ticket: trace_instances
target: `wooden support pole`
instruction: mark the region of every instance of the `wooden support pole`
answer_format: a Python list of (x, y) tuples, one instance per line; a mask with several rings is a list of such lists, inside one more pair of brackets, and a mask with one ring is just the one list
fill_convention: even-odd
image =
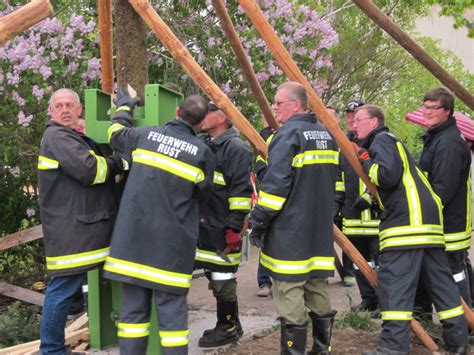
[(453, 77), (415, 41), (396, 24), (370, 0), (352, 0), (356, 5), (381, 28), (394, 39), (404, 48), (420, 63), (428, 70), (442, 83), (448, 88), (462, 101), (472, 110), (474, 110), (474, 96)]
[(304, 76), (279, 38), (265, 17), (255, 0), (237, 0), (263, 39), (285, 73), (290, 80), (298, 82), (304, 86), (308, 94), (310, 107), (335, 138), (341, 150), (350, 164), (366, 185), (373, 196), (378, 196), (377, 190), (363, 170), (353, 147), (351, 143), (332, 116), (326, 109), (324, 104), (315, 92), (311, 85)]
[(198, 64), (193, 58), (189, 52), (159, 16), (148, 1), (144, 0), (129, 0), (129, 2), (137, 12), (152, 30), (172, 55), (191, 77), (195, 82), (233, 122), (240, 131), (249, 141), (262, 156), (266, 157), (267, 153), (267, 146), (259, 134), (222, 91), (212, 80)]
[[(370, 268), (367, 262), (359, 252), (352, 244), (346, 236), (340, 231), (336, 225), (333, 225), (333, 231), (334, 239), (341, 248), (351, 259), (355, 263), (372, 287), (377, 288), (378, 284), (377, 275), (374, 270)], [(437, 344), (432, 339), (415, 319), (412, 319), (411, 324), (411, 329), (427, 348), (432, 351), (436, 351), (438, 348)]]
[(34, 0), (29, 3), (4, 16), (0, 18), (0, 46), (9, 39), (20, 33), (53, 14), (53, 9), (49, 1), (50, 0)]
[(234, 26), (224, 4), (223, 0), (212, 0), (212, 3), (216, 12), (220, 19), (223, 28), (236, 56), (239, 63), (248, 81), (252, 91), (262, 111), (264, 118), (270, 127), (275, 130), (278, 129), (278, 124), (275, 119), (271, 107), (257, 79), (255, 73), (244, 49), (237, 34)]
[(98, 25), (100, 42), (101, 69), (102, 75), (101, 87), (104, 92), (112, 93), (114, 80), (113, 61), (112, 23), (112, 7), (111, 0), (98, 0)]

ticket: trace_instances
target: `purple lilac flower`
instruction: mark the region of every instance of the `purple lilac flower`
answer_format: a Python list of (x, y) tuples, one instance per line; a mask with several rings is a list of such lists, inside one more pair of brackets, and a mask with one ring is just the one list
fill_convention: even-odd
[(28, 207), (26, 211), (26, 214), (28, 218), (30, 218), (36, 215), (36, 210), (34, 208), (30, 207)]
[(18, 123), (26, 127), (29, 126), (30, 123), (33, 118), (33, 116), (31, 115), (25, 117), (25, 115), (23, 111), (20, 111), (17, 116), (18, 118)]

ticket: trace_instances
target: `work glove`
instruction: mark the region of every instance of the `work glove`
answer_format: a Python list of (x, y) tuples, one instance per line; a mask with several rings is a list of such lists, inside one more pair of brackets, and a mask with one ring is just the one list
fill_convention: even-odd
[(372, 205), (372, 201), (371, 196), (367, 193), (363, 193), (362, 195), (358, 196), (358, 198), (354, 201), (353, 206), (353, 208), (357, 210), (359, 212), (361, 212), (371, 207)]
[(352, 142), (352, 144), (358, 156), (358, 157), (361, 162), (370, 158), (369, 152), (365, 149), (358, 146), (356, 143)]
[(225, 234), (226, 244), (229, 250), (229, 251), (234, 252), (239, 251), (242, 245), (242, 239), (239, 233), (230, 228), (225, 230)]
[(131, 98), (127, 87), (117, 89), (117, 94), (116, 98), (114, 102), (117, 108), (113, 119), (124, 119), (130, 122), (133, 117), (132, 115), (133, 109), (140, 101), (140, 97)]
[(126, 170), (129, 170), (129, 163), (124, 159), (118, 155), (114, 154), (109, 156), (105, 159), (108, 161), (108, 165), (110, 170), (110, 175), (116, 175), (121, 173)]
[(251, 245), (259, 248), (263, 248), (266, 234), (266, 230), (260, 229), (252, 229), (250, 232), (249, 236), (249, 240)]

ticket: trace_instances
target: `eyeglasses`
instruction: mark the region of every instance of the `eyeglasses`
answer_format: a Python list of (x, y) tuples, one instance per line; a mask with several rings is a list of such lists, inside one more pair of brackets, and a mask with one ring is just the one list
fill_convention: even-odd
[(362, 121), (364, 120), (376, 118), (374, 117), (366, 116), (368, 117), (365, 117), (353, 120), (353, 124), (358, 124)]
[(297, 100), (287, 100), (285, 101), (276, 101), (275, 100), (274, 105), (278, 107), (285, 103), (289, 102), (293, 102)]
[(434, 111), (438, 110), (442, 108), (444, 108), (444, 106), (428, 106), (422, 105), (421, 109), (427, 111)]

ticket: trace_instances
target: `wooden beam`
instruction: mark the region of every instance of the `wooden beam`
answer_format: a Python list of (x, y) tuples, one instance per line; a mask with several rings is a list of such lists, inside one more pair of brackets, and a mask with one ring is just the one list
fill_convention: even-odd
[(111, 0), (98, 0), (98, 18), (99, 39), (101, 62), (101, 68), (102, 76), (101, 87), (103, 91), (111, 94), (113, 90), (114, 77), (113, 64), (113, 52), (112, 29), (112, 5)]
[(377, 190), (363, 170), (353, 146), (339, 126), (331, 114), (327, 111), (325, 106), (314, 90), (312, 86), (304, 76), (298, 67), (272, 27), (263, 14), (255, 0), (237, 0), (265, 42), (282, 69), (290, 80), (298, 82), (304, 86), (308, 94), (310, 107), (316, 114), (318, 118), (334, 136), (341, 150), (350, 164), (366, 185), (373, 196), (378, 196)]
[(404, 48), (420, 63), (428, 70), (442, 83), (448, 88), (462, 101), (472, 110), (474, 110), (474, 96), (453, 77), (414, 40), (396, 24), (370, 0), (352, 0), (356, 5), (381, 28), (394, 39)]
[(252, 91), (262, 111), (265, 120), (272, 129), (276, 130), (279, 126), (274, 117), (273, 112), (267, 99), (257, 79), (250, 61), (241, 43), (231, 19), (224, 4), (223, 0), (212, 0), (212, 3), (216, 12), (220, 19), (223, 28), (231, 45), (239, 63), (248, 81)]
[(49, 1), (50, 0), (33, 0), (33, 1), (0, 18), (0, 45), (11, 38), (20, 33), (53, 14), (53, 9)]
[(249, 141), (262, 156), (266, 157), (267, 153), (267, 147), (265, 143), (258, 133), (237, 108), (205, 72), (193, 58), (186, 48), (159, 16), (148, 1), (144, 0), (128, 0), (135, 10), (143, 19), (171, 54), (186, 71), (194, 81), (233, 122), (240, 131)]
[(0, 282), (0, 294), (6, 296), (19, 300), (32, 304), (37, 305), (42, 307), (44, 299), (44, 294), (39, 293), (28, 289), (23, 288), (1, 281)]
[(39, 225), (34, 227), (11, 234), (0, 238), (0, 251), (4, 250), (26, 243), (43, 237), (42, 227), (43, 226)]

